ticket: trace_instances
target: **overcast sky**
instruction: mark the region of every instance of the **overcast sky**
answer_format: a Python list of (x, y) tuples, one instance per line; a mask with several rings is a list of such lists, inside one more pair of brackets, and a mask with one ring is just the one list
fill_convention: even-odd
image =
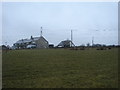
[(40, 28), (42, 25), (43, 29), (43, 35), (49, 42), (50, 43), (54, 43), (52, 44), (57, 45), (60, 41), (68, 39), (70, 39), (70, 31), (72, 28), (73, 32), (73, 43), (76, 45), (91, 43), (92, 39), (93, 36), (94, 38), (94, 43), (113, 45), (114, 44), (118, 44), (118, 3), (116, 2), (3, 2), (2, 5), (2, 33), (3, 40), (2, 44), (5, 44), (5, 42), (11, 46), (12, 44), (21, 39), (30, 38), (31, 34), (34, 37), (39, 37), (40, 35)]

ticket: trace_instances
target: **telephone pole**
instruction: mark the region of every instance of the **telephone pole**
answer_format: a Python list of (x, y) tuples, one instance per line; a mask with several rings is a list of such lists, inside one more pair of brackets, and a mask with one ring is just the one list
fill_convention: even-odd
[(42, 32), (43, 28), (41, 26), (41, 31), (40, 35), (42, 38)]
[(92, 37), (92, 46), (94, 46), (94, 37)]
[(71, 29), (71, 41), (73, 41), (73, 31)]

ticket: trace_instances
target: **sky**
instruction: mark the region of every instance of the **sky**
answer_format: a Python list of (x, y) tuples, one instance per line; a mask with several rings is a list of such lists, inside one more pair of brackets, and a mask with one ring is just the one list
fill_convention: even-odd
[(28, 38), (28, 40), (31, 36), (35, 37), (39, 37), (41, 29), (39, 28), (42, 27), (43, 29), (43, 35), (50, 44), (58, 45), (57, 44), (64, 40), (71, 39), (71, 30), (73, 30), (73, 43), (77, 46), (84, 44), (90, 43), (91, 45), (92, 41), (92, 37), (94, 37), (94, 43), (97, 44), (105, 44), (109, 45), (118, 44), (118, 3), (116, 2), (3, 2), (2, 5), (2, 42), (0, 42), (0, 44), (6, 44), (6, 43), (11, 46), (17, 41), (21, 39), (25, 39)]

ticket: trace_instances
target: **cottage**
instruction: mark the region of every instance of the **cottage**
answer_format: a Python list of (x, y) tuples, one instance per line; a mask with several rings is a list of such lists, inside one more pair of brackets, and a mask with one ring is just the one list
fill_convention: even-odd
[(32, 35), (30, 39), (22, 39), (13, 44), (13, 46), (15, 49), (19, 49), (30, 48), (49, 48), (49, 44), (47, 40), (41, 35), (40, 37), (32, 37)]
[(64, 40), (66, 41), (62, 41), (56, 46), (59, 47), (71, 47), (75, 46), (73, 42), (70, 40)]

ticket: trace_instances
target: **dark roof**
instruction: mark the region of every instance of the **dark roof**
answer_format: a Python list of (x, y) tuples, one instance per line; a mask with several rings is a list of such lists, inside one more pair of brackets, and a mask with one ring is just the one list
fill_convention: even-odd
[(41, 39), (46, 40), (44, 41), (49, 42), (42, 36), (40, 37), (34, 37), (31, 39), (22, 39), (17, 41), (16, 44), (27, 43)]

